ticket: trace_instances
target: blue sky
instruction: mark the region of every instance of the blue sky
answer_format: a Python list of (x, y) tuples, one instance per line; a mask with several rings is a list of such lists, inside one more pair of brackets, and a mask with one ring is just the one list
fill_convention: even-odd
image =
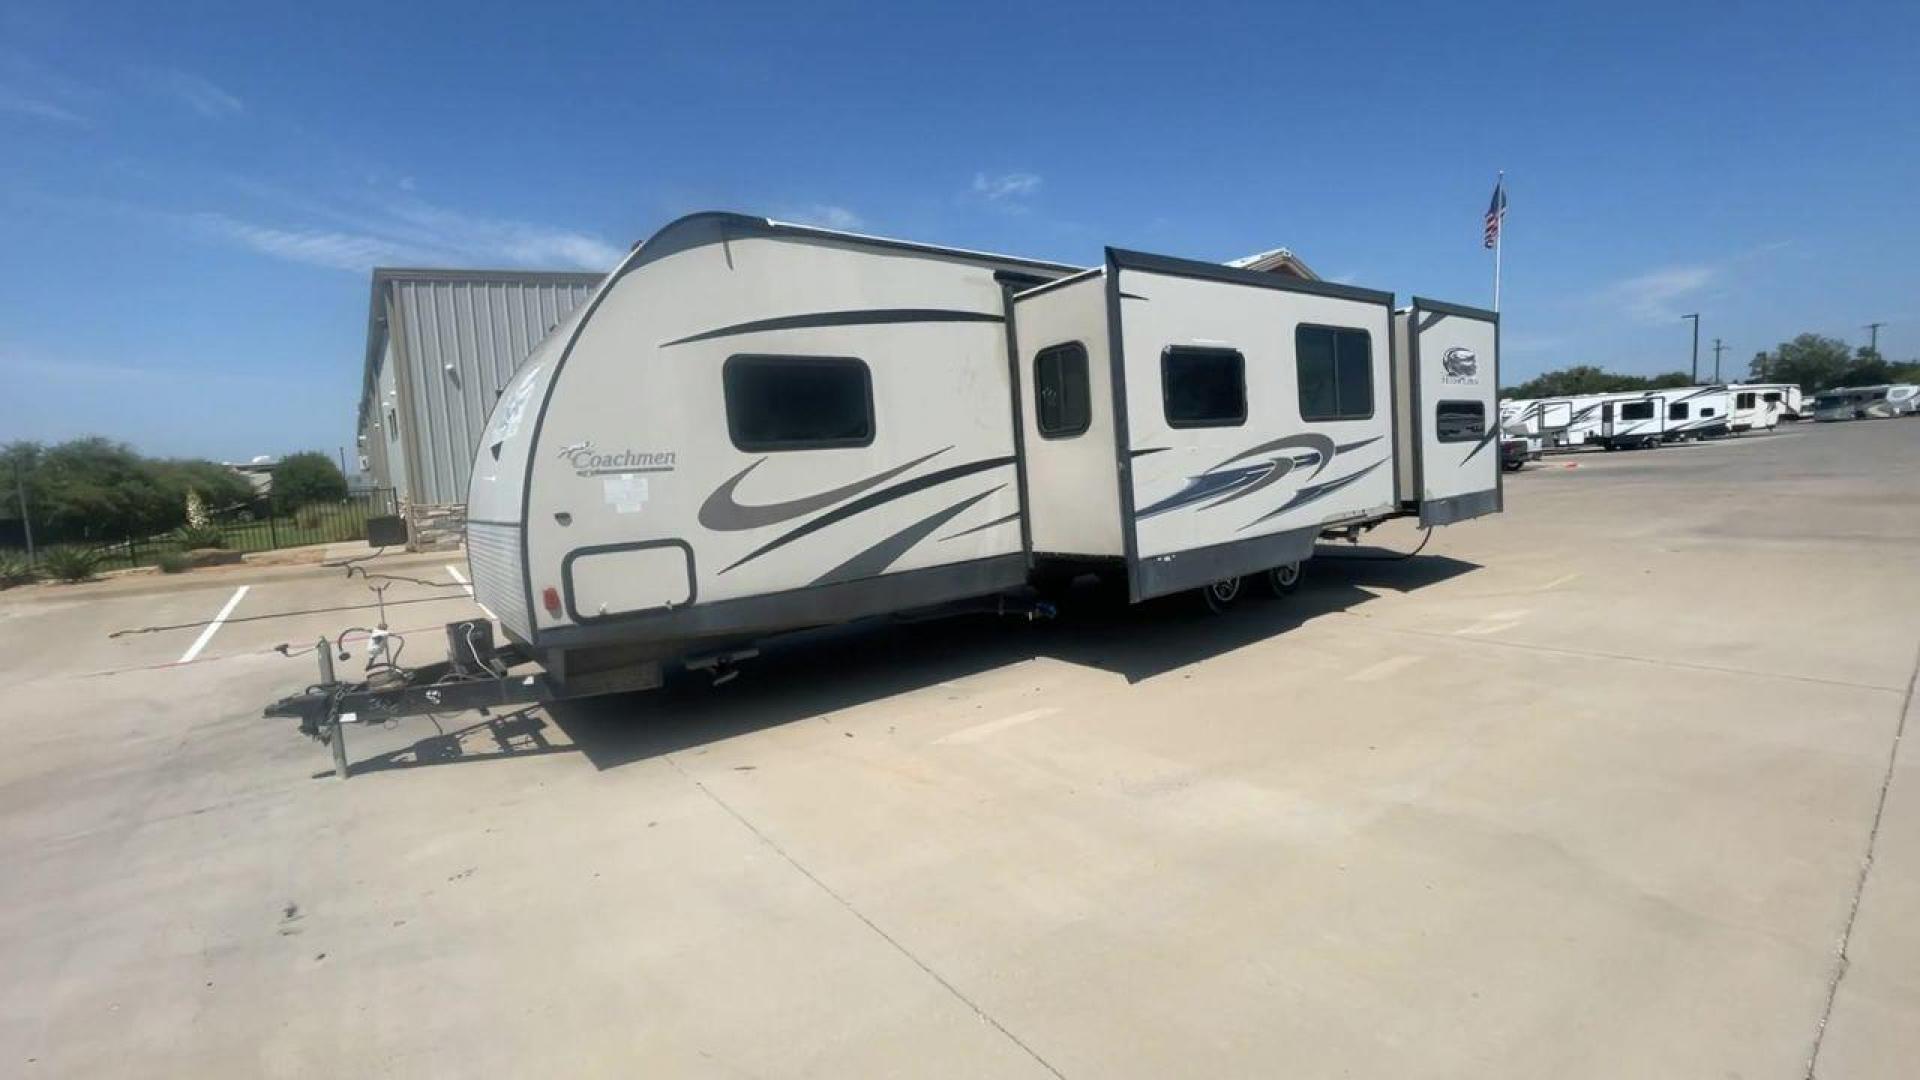
[(1806, 329), (1863, 342), (1865, 322), (1883, 320), (1882, 351), (1899, 360), (1920, 353), (1920, 4), (1613, 5), (1572, 13), (1547, 4), (1212, 4), (684, 5), (379, 4), (105, 5), (2, 1), (0, 25), (0, 440), (106, 433), (152, 452), (236, 458), (348, 443), (359, 383), (371, 265), (607, 267), (631, 244), (682, 212), (730, 209), (1087, 264), (1108, 244), (1216, 260), (1285, 244), (1327, 277), (1474, 304), (1490, 301), (1491, 261), (1478, 236), (1495, 169), (1509, 171), (1504, 363), (1510, 378), (1578, 362), (1642, 372), (1685, 367), (1690, 310), (1739, 372), (1753, 352)]

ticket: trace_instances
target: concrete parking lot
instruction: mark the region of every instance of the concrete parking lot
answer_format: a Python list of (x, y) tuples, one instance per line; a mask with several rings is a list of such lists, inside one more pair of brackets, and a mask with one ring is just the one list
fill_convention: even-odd
[[(312, 659), (273, 652), (369, 619), (365, 610), (262, 617), (366, 602), (367, 584), (315, 566), (1, 593), (0, 1072), (15, 1076), (234, 1075), (1724, 1077), (1911, 1077), (1920, 1040), (1920, 767), (1900, 742), (1920, 657), (1920, 422), (1880, 420), (1654, 451), (1556, 458), (1507, 480), (1508, 514), (1441, 530), (1415, 560), (1316, 559), (1300, 592), (1213, 618), (1179, 603), (1030, 625), (986, 618), (815, 633), (777, 648), (725, 688), (683, 678), (662, 692), (493, 718), (464, 714), (351, 733), (356, 777), (335, 781), (326, 752), (258, 709), (312, 679)], [(437, 626), (474, 611), (461, 589), (397, 581), (387, 595), (413, 661), (444, 652)], [(381, 560), (388, 572), (449, 584), (448, 559)], [(1398, 524), (1338, 556), (1382, 555), (1419, 539)], [(186, 659), (205, 627), (108, 637), (113, 630), (199, 623), (229, 617)]]

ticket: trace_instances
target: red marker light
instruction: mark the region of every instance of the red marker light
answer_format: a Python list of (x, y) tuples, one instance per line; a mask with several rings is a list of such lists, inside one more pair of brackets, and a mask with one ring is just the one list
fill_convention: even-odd
[(552, 587), (547, 587), (543, 590), (542, 597), (543, 605), (550, 614), (558, 616), (562, 610), (560, 598), (556, 589)]

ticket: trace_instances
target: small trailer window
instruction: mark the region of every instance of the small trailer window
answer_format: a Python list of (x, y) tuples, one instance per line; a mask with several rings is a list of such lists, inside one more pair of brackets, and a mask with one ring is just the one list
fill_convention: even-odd
[(1486, 433), (1485, 405), (1478, 401), (1440, 401), (1436, 407), (1435, 434), (1439, 442), (1478, 442)]
[(1654, 406), (1652, 401), (1638, 401), (1623, 403), (1619, 408), (1619, 418), (1624, 421), (1630, 421), (1651, 420), (1654, 415)]
[[(1748, 410), (1756, 407), (1756, 394), (1752, 392), (1743, 392), (1736, 395), (1735, 404), (1736, 409)], [(1769, 394), (1766, 399), (1771, 402), (1780, 400), (1777, 394)]]
[(1296, 366), (1301, 419), (1307, 421), (1323, 421), (1369, 418), (1373, 413), (1373, 401), (1370, 335), (1364, 330), (1308, 325), (1296, 327)]
[(1034, 362), (1035, 417), (1039, 433), (1046, 438), (1066, 438), (1080, 435), (1089, 429), (1091, 416), (1088, 356), (1085, 348), (1080, 342), (1069, 342), (1042, 349), (1036, 356)]
[(1717, 410), (1712, 407), (1702, 407), (1700, 414), (1702, 418), (1710, 418), (1716, 416)]
[(754, 452), (864, 446), (873, 442), (874, 426), (870, 372), (860, 359), (841, 357), (738, 355), (730, 357), (722, 367), (729, 435), (739, 450)]
[(1164, 414), (1169, 426), (1175, 428), (1237, 426), (1244, 423), (1247, 416), (1244, 357), (1234, 349), (1178, 346), (1169, 346), (1162, 353), (1162, 381)]
[(1680, 421), (1688, 419), (1690, 407), (1687, 403), (1681, 402), (1669, 404), (1667, 418), (1671, 421)]

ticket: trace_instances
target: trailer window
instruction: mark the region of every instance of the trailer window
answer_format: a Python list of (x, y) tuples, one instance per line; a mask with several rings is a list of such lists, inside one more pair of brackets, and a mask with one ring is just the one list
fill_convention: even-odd
[(1717, 410), (1712, 407), (1702, 407), (1700, 414), (1702, 418), (1710, 418), (1716, 415)]
[(1321, 326), (1301, 325), (1296, 328), (1296, 365), (1301, 419), (1308, 421), (1319, 421), (1369, 418), (1373, 413), (1373, 400), (1370, 335), (1362, 330)]
[(1042, 349), (1034, 359), (1035, 416), (1039, 433), (1046, 438), (1067, 438), (1083, 434), (1090, 427), (1091, 412), (1088, 357), (1085, 347), (1080, 342), (1069, 342)]
[(1619, 408), (1619, 419), (1629, 421), (1648, 420), (1654, 417), (1654, 407), (1651, 401), (1625, 402)]
[[(1769, 392), (1763, 395), (1763, 400), (1768, 403), (1779, 403), (1782, 399), (1782, 395), (1778, 392)], [(1742, 405), (1743, 408), (1748, 406)]]
[(1436, 406), (1435, 437), (1441, 442), (1478, 442), (1486, 433), (1486, 420), (1484, 403), (1476, 401), (1441, 401)]
[[(1756, 394), (1752, 392), (1743, 392), (1736, 395), (1735, 402), (1735, 408), (1743, 410), (1749, 410), (1756, 407)], [(1778, 395), (1772, 394), (1767, 396), (1769, 401), (1778, 401)]]
[(1691, 408), (1688, 404), (1681, 402), (1669, 404), (1667, 417), (1669, 421), (1687, 420)]
[(866, 364), (856, 358), (836, 357), (738, 355), (728, 358), (722, 370), (730, 439), (739, 450), (754, 452), (862, 446), (872, 443), (874, 430), (870, 373)]
[(1245, 422), (1247, 414), (1244, 362), (1242, 354), (1234, 349), (1169, 346), (1162, 353), (1162, 385), (1165, 420), (1171, 428), (1238, 426)]

